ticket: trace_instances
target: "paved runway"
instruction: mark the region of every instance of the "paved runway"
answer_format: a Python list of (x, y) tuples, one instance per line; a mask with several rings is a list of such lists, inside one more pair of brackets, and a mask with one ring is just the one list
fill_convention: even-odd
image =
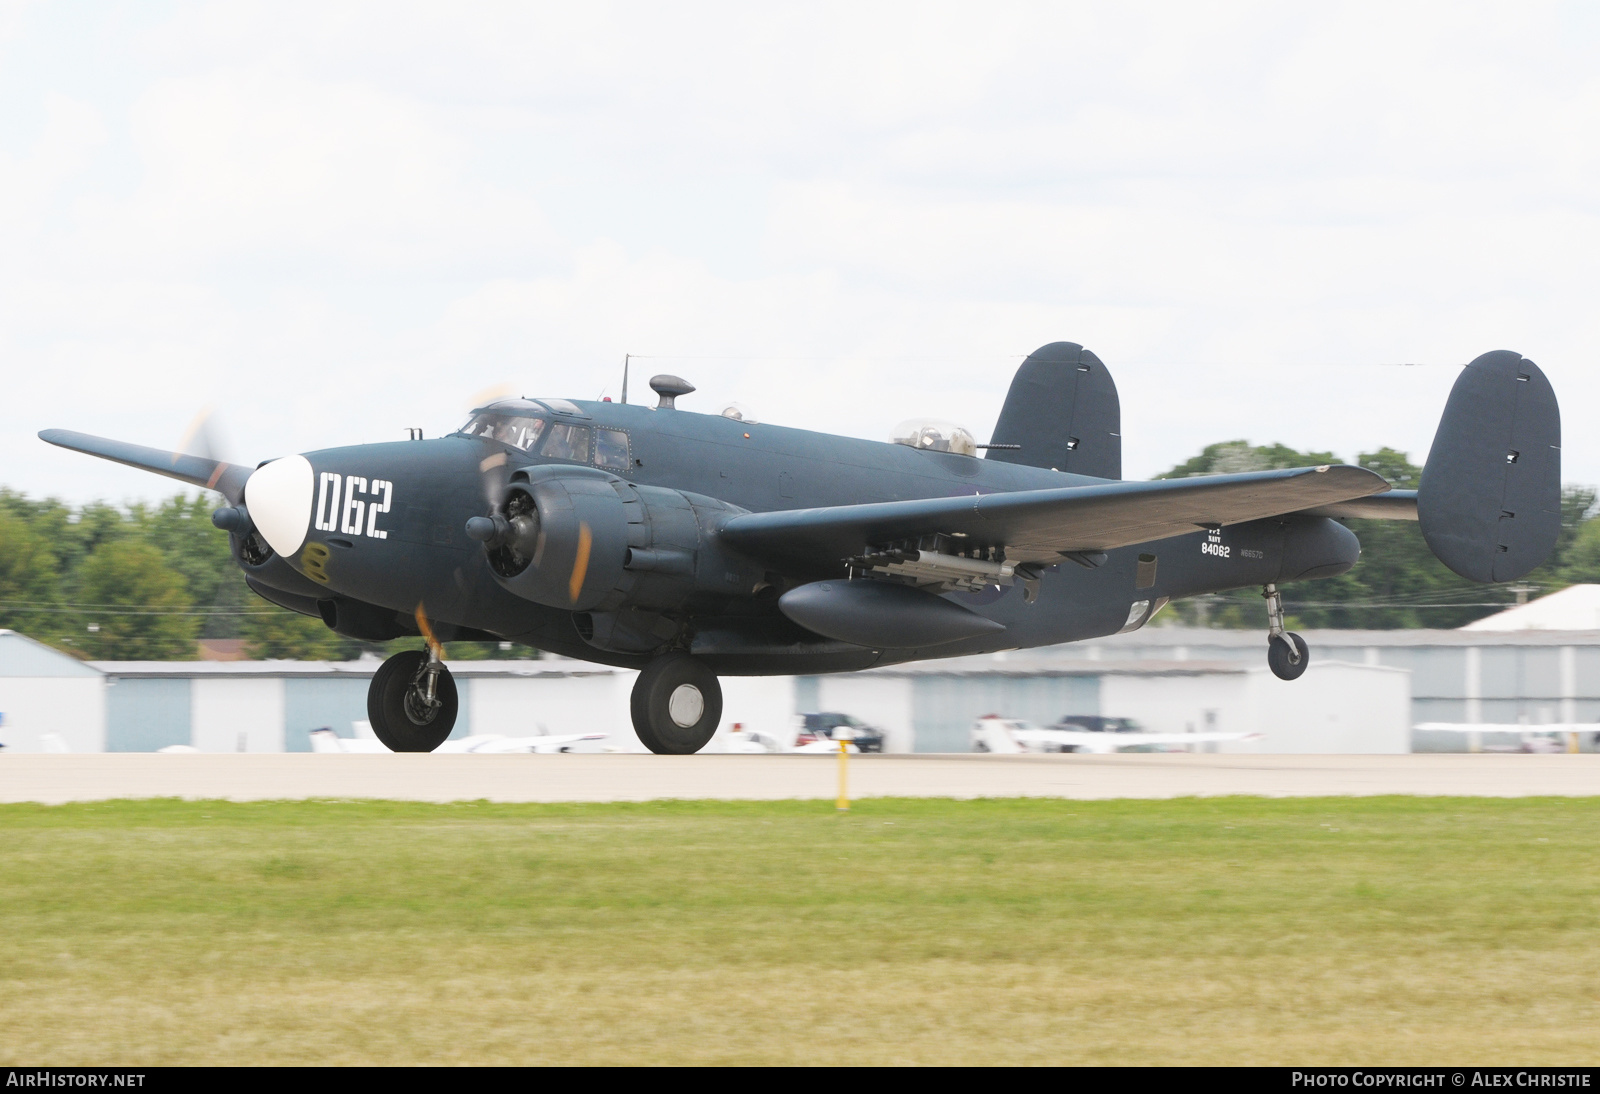
[[(147, 797), (248, 800), (355, 798), (431, 801), (486, 800), (506, 802), (631, 801), (662, 799), (833, 799), (837, 791), (837, 759), (828, 756), (474, 755), (168, 754), (41, 755), (0, 753), (0, 801), (45, 803)], [(849, 771), (852, 797), (917, 796), (961, 798), (1015, 796), (1091, 799), (1230, 795), (1295, 796), (1399, 794), (1511, 797), (1536, 795), (1585, 796), (1600, 793), (1600, 755), (1425, 754), (1401, 756), (1289, 756), (1126, 754), (1045, 756), (902, 755), (851, 757)]]

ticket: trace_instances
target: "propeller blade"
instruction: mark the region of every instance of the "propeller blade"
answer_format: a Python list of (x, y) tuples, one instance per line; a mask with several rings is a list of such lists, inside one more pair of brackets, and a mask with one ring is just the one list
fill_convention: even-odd
[(414, 617), (420, 632), (431, 651), (442, 660), (443, 657), (443, 646), (436, 637), (427, 617), (424, 603), (419, 601), (414, 612)]
[(196, 414), (176, 447), (177, 452), (197, 456), (219, 462), (231, 462), (222, 441), (224, 431), (219, 426), (214, 406), (208, 405)]
[(569, 596), (573, 603), (577, 602), (586, 577), (591, 553), (592, 535), (589, 525), (580, 521), (578, 544), (573, 568), (569, 576)]
[(485, 502), (491, 510), (496, 510), (502, 501), (508, 476), (506, 469), (508, 461), (506, 454), (502, 451), (496, 451), (485, 458), (479, 463), (480, 480)]

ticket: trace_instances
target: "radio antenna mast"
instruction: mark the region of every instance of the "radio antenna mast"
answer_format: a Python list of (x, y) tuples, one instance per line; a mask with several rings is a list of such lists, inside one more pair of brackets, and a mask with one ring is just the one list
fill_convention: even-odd
[(627, 396), (629, 365), (630, 355), (625, 353), (624, 366), (624, 373), (621, 392), (621, 403), (627, 404)]

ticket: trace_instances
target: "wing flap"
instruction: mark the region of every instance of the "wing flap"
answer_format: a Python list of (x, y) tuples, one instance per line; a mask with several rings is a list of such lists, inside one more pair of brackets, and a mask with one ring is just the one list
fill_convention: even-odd
[(199, 487), (219, 491), (235, 506), (242, 500), (244, 484), (252, 469), (204, 457), (161, 450), (62, 429), (46, 429), (37, 435), (48, 443), (168, 477)]
[(1190, 533), (1200, 526), (1225, 525), (1289, 514), (1355, 500), (1389, 490), (1384, 478), (1365, 468), (1338, 465), (1180, 479), (1133, 482), (749, 514), (733, 518), (719, 530), (722, 540), (731, 547), (756, 556), (818, 565), (857, 556), (867, 548), (940, 533), (966, 540), (972, 547), (1003, 546), (1010, 561), (1056, 562), (1063, 553), (1101, 551)]

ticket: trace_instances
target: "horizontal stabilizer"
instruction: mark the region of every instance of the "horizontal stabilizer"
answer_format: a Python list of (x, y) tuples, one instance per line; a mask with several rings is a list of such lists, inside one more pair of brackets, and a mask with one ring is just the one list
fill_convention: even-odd
[(1417, 520), (1417, 492), (1409, 490), (1392, 490), (1387, 492), (1353, 500), (1319, 507), (1306, 511), (1304, 515), (1340, 519), (1356, 518), (1360, 519)]
[(1336, 465), (1142, 482), (1126, 482), (739, 515), (722, 526), (718, 535), (728, 546), (752, 555), (823, 570), (868, 548), (938, 533), (961, 539), (967, 548), (1004, 547), (1008, 561), (1054, 563), (1063, 553), (1100, 551), (1192, 533), (1199, 527), (1227, 525), (1288, 514), (1383, 493), (1389, 487), (1382, 477), (1362, 467)]
[(46, 429), (37, 435), (48, 443), (168, 477), (196, 486), (221, 492), (234, 506), (242, 502), (244, 485), (253, 469), (204, 457), (167, 451), (60, 429)]
[(1453, 386), (1419, 483), (1417, 510), (1422, 533), (1435, 556), (1458, 575), (1485, 583), (1519, 579), (1546, 560), (1560, 532), (1560, 420), (1558, 402), (1549, 381), (1534, 363), (1509, 350), (1483, 354), (1467, 365)]

